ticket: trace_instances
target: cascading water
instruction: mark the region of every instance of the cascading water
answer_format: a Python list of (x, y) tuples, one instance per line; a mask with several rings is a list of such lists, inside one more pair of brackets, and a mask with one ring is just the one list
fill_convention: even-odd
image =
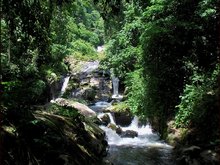
[(115, 165), (170, 165), (174, 165), (175, 163), (172, 157), (172, 147), (163, 142), (159, 140), (159, 136), (157, 134), (153, 133), (151, 128), (150, 125), (147, 125), (139, 127), (138, 124), (138, 119), (139, 118), (135, 117), (132, 122), (130, 126), (126, 127), (122, 127), (123, 132), (124, 131), (129, 130), (135, 131), (138, 133), (138, 137), (132, 138), (123, 138), (116, 133), (116, 132), (109, 128), (102, 126), (101, 127), (106, 133), (108, 141), (109, 147), (110, 145), (109, 152), (109, 153), (106, 159), (110, 161)]
[(118, 94), (119, 80), (117, 77), (113, 77), (112, 79), (113, 87), (113, 96), (116, 96), (117, 98)]
[[(54, 88), (51, 93), (52, 93), (52, 100), (51, 98), (50, 102), (54, 102), (57, 98), (63, 97), (62, 96), (65, 92), (68, 85), (68, 84), (70, 77), (71, 76), (68, 76), (63, 79), (63, 83), (60, 91), (58, 93)], [(56, 93), (58, 94), (55, 94)]]
[(68, 76), (64, 78), (64, 80), (61, 90), (60, 96), (62, 96), (66, 90), (66, 88), (67, 88), (70, 77), (71, 76)]
[[(121, 127), (122, 131), (131, 130), (137, 132), (139, 136), (132, 138), (126, 137), (122, 137), (113, 130), (105, 126), (100, 126), (106, 133), (107, 139), (109, 146), (109, 150), (108, 155), (105, 159), (111, 162), (115, 165), (175, 165), (176, 163), (172, 155), (172, 147), (163, 142), (164, 141), (159, 140), (159, 136), (155, 133), (153, 133), (149, 124), (140, 126), (138, 125), (139, 121), (135, 116), (132, 122), (128, 127)], [(98, 113), (98, 117), (103, 115), (102, 110), (110, 105), (110, 103), (104, 102), (99, 102), (90, 108)], [(115, 124), (114, 118), (111, 113), (107, 113), (109, 116), (112, 124)]]
[(118, 77), (114, 77), (112, 78), (113, 90), (113, 94), (112, 98), (115, 99), (119, 99), (119, 100), (123, 98), (123, 96), (119, 95), (119, 91), (118, 93), (119, 87), (119, 81)]

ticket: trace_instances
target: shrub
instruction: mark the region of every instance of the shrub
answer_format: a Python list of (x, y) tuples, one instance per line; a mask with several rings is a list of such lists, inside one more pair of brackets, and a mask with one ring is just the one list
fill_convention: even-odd
[(175, 117), (175, 125), (178, 127), (188, 127), (194, 125), (200, 124), (203, 122), (207, 122), (204, 120), (208, 117), (207, 115), (211, 113), (214, 113), (211, 115), (215, 115), (213, 110), (217, 109), (217, 77), (219, 73), (219, 67), (217, 67), (212, 74), (204, 74), (204, 71), (201, 75), (196, 69), (190, 79), (191, 82), (187, 84), (186, 85), (182, 95), (180, 97), (181, 101), (179, 105), (176, 106), (177, 110), (178, 110)]

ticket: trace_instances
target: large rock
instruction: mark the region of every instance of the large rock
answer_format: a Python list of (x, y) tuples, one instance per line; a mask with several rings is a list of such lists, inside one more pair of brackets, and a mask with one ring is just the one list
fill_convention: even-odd
[(116, 124), (122, 126), (129, 126), (131, 123), (133, 119), (133, 117), (130, 113), (126, 112), (114, 112), (115, 120)]
[(26, 165), (30, 164), (53, 165), (85, 165), (89, 164), (93, 165), (100, 164), (102, 161), (103, 156), (107, 155), (106, 147), (107, 149), (107, 143), (105, 139), (105, 132), (87, 118), (82, 118), (80, 114), (72, 118), (66, 117), (45, 112), (40, 112), (36, 111), (33, 115), (29, 115), (27, 119), (23, 117), (22, 122), (14, 134), (8, 131), (8, 128), (2, 129), (0, 131), (1, 137), (4, 147), (5, 152), (3, 151), (4, 156), (3, 159), (4, 163), (9, 164), (19, 164)]
[(197, 146), (189, 146), (191, 147), (184, 148), (182, 151), (183, 154), (192, 155), (190, 156), (198, 155), (198, 154), (201, 150), (201, 148)]
[(119, 126), (125, 127), (130, 125), (134, 117), (131, 112), (129, 108), (126, 103), (123, 102), (119, 103), (115, 103), (115, 106), (114, 104), (114, 100), (112, 100), (111, 104), (113, 105), (109, 107), (102, 112), (110, 112), (114, 114), (114, 117), (116, 125), (121, 125)]
[(108, 114), (104, 114), (104, 115), (100, 117), (100, 121), (101, 120), (103, 125), (107, 126), (110, 122), (110, 118)]
[(99, 100), (109, 100), (111, 96), (112, 91), (112, 87), (110, 78), (109, 74), (107, 77), (103, 75), (103, 71), (98, 68), (99, 66), (99, 62), (97, 61), (86, 61), (88, 62), (82, 61), (76, 61), (75, 59), (71, 59), (71, 57), (66, 60), (70, 63), (71, 81), (78, 84), (73, 87), (69, 94), (70, 95), (74, 98), (87, 100), (89, 102), (93, 102)]
[(136, 131), (130, 130), (125, 130), (127, 131), (122, 131), (120, 135), (121, 137), (126, 138), (134, 138), (138, 136), (138, 133)]
[(85, 100), (94, 101), (95, 99), (95, 98), (97, 91), (96, 92), (95, 88), (91, 88), (93, 87), (89, 88), (86, 88), (83, 93), (82, 96)]
[(71, 102), (66, 99), (60, 98), (59, 98), (55, 100), (55, 103), (61, 106), (73, 107), (71, 108), (78, 110), (80, 114), (81, 114), (87, 117), (92, 117), (96, 116), (96, 113), (91, 109), (87, 106), (81, 103), (77, 102), (72, 102), (71, 100)]
[(78, 110), (82, 115), (89, 117), (96, 116), (96, 113), (87, 106), (83, 104), (78, 102), (75, 102), (71, 104), (71, 106)]

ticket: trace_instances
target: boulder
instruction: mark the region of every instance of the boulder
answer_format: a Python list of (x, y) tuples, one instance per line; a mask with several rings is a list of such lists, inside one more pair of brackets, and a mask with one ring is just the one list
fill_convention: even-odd
[(60, 106), (69, 107), (70, 107), (79, 111), (79, 113), (87, 117), (92, 117), (96, 116), (96, 113), (91, 109), (87, 106), (81, 103), (77, 102), (71, 102), (66, 99), (62, 98), (59, 98), (55, 100), (55, 103)]
[(99, 69), (99, 61), (86, 61), (88, 62), (82, 61), (77, 61), (75, 60), (70, 57), (66, 59), (67, 61), (70, 65), (70, 71), (72, 79), (76, 83), (70, 92), (72, 97), (86, 100), (90, 102), (94, 102), (96, 100), (108, 100), (111, 96), (111, 91), (112, 89), (110, 77), (108, 74), (107, 77), (103, 76), (103, 71)]
[(178, 164), (183, 164), (196, 165), (200, 165), (200, 162), (198, 161), (199, 157), (199, 154), (201, 150), (201, 148), (197, 146), (191, 146), (189, 147), (188, 147), (181, 149), (181, 158), (180, 156), (177, 160)]
[(122, 134), (123, 130), (122, 131), (121, 127), (117, 127), (116, 129), (116, 133), (120, 135)]
[(136, 131), (130, 130), (125, 130), (127, 131), (122, 131), (122, 133), (120, 135), (121, 137), (126, 138), (133, 138), (138, 136), (138, 133)]
[(131, 123), (133, 119), (133, 117), (130, 113), (126, 112), (114, 112), (115, 120), (116, 124), (122, 126), (129, 126)]
[(101, 122), (102, 120), (103, 125), (107, 126), (110, 122), (110, 118), (108, 114), (104, 114), (104, 115), (100, 117)]
[(71, 106), (79, 111), (79, 113), (87, 117), (97, 116), (96, 115), (96, 113), (91, 109), (87, 106), (81, 103), (77, 102), (73, 102), (72, 104), (71, 102)]
[(69, 104), (69, 102), (65, 99), (61, 98), (57, 98), (56, 100), (51, 103), (55, 103), (59, 105), (60, 106), (68, 106)]
[[(91, 164), (92, 165), (99, 164), (102, 162), (102, 158), (107, 155), (107, 143), (105, 139), (105, 132), (87, 118), (83, 117), (79, 114), (71, 118), (49, 113), (44, 111), (37, 111), (25, 118), (23, 116), (18, 119), (23, 121), (19, 126), (19, 127), (14, 134), (14, 128), (1, 129), (0, 131), (3, 144), (5, 150), (4, 154), (3, 161), (7, 164), (20, 164), (24, 165), (28, 164), (57, 165), (79, 165), (83, 164), (87, 165)], [(9, 132), (7, 130), (13, 130)]]
[(84, 91), (82, 95), (82, 98), (86, 99), (84, 100), (94, 101), (95, 99), (96, 93), (97, 93), (95, 89), (93, 88), (87, 88), (85, 89), (84, 90)]
[(94, 123), (98, 125), (102, 125), (102, 121), (96, 116), (92, 117), (90, 117), (90, 120)]

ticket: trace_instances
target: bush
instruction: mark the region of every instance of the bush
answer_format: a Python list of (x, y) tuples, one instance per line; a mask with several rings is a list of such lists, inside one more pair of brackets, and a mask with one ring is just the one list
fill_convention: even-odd
[(75, 52), (79, 52), (83, 55), (90, 56), (95, 56), (96, 54), (96, 52), (94, 48), (90, 43), (80, 39), (78, 40), (77, 40), (71, 43), (72, 47), (70, 48)]
[(144, 93), (145, 85), (143, 81), (143, 78), (141, 74), (142, 74), (142, 70), (140, 69), (128, 74), (127, 73), (126, 84), (128, 87), (128, 103), (131, 110), (134, 114), (139, 114), (139, 115), (143, 113), (143, 103)]
[(191, 82), (186, 85), (182, 95), (180, 96), (181, 100), (180, 104), (176, 106), (177, 110), (178, 110), (175, 117), (175, 125), (178, 127), (187, 127), (200, 124), (203, 122), (207, 122), (204, 120), (208, 117), (207, 115), (211, 113), (215, 116), (216, 115), (214, 111), (217, 109), (217, 78), (219, 71), (219, 67), (217, 67), (212, 74), (203, 74), (205, 73), (201, 74), (196, 70), (194, 72), (191, 78)]

